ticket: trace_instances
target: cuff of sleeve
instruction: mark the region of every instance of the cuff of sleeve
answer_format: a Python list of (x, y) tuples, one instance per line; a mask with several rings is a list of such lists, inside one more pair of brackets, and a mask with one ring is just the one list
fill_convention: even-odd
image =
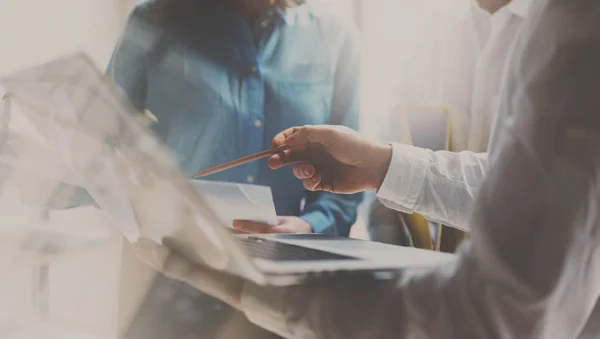
[(319, 211), (313, 211), (307, 213), (300, 216), (301, 219), (305, 221), (312, 227), (313, 233), (328, 234), (332, 234), (334, 233), (329, 222), (327, 217), (323, 213)]
[(377, 194), (377, 196), (382, 203), (388, 207), (394, 209), (407, 213), (413, 213), (421, 195), (431, 158), (432, 151), (408, 145), (392, 143), (392, 158), (385, 178)]

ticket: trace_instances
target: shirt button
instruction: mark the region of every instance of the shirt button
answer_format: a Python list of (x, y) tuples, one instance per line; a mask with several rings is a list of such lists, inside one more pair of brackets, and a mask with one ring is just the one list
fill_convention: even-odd
[(250, 69), (251, 74), (252, 73), (256, 73), (257, 72), (257, 68), (256, 66), (252, 66)]
[(267, 27), (268, 23), (268, 22), (269, 21), (265, 20), (260, 23), (260, 24), (263, 28)]
[(255, 120), (253, 124), (254, 124), (254, 127), (259, 128), (262, 126), (262, 122), (259, 120)]
[(254, 181), (254, 177), (252, 176), (248, 176), (247, 178), (247, 182), (249, 183), (253, 183)]

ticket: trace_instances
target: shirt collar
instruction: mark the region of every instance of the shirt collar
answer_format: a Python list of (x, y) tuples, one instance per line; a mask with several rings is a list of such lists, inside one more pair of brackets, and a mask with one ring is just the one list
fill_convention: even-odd
[[(276, 5), (259, 15), (259, 21), (277, 22), (289, 25), (305, 22), (313, 16), (313, 8), (309, 5), (307, 1), (303, 1), (297, 7), (283, 7)], [(241, 19), (239, 15), (234, 12), (226, 2), (217, 1), (215, 6), (212, 2), (207, 2), (214, 7), (210, 7), (218, 14), (222, 13), (231, 18)], [(220, 17), (215, 19), (220, 20)]]
[(508, 9), (514, 14), (522, 18), (526, 18), (528, 16), (533, 0), (512, 0), (507, 6)]
[(278, 18), (286, 25), (293, 25), (302, 23), (308, 21), (312, 17), (313, 11), (311, 6), (305, 1), (304, 2), (295, 7), (291, 7), (285, 8), (277, 6), (269, 10), (265, 15)]
[[(534, 0), (513, 0), (505, 6), (511, 13), (522, 18), (526, 18), (528, 16), (530, 8)], [(462, 7), (457, 18), (457, 21), (462, 21), (468, 16), (471, 11), (479, 9), (478, 6), (479, 6), (476, 0), (472, 0)]]

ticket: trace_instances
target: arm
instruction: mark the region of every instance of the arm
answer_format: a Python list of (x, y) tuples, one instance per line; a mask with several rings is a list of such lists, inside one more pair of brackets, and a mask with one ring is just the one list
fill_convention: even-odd
[[(357, 30), (354, 26), (347, 29), (339, 54), (339, 59), (336, 68), (334, 91), (332, 102), (332, 109), (329, 124), (334, 125), (341, 125), (358, 130), (360, 105), (359, 99), (360, 95), (360, 79), (361, 57)], [(341, 195), (325, 192), (313, 192), (307, 191), (306, 207), (299, 217), (311, 225), (315, 233), (333, 234), (343, 236), (348, 236), (352, 225), (356, 222), (358, 206), (362, 199), (362, 193), (350, 195)]]
[(416, 212), (433, 221), (468, 231), (468, 221), (472, 208), (473, 203), (485, 176), (487, 164), (487, 153), (477, 153), (466, 151), (458, 153), (443, 151), (433, 151), (408, 145), (394, 144), (393, 161), (397, 169), (387, 177), (384, 189), (390, 192), (391, 196), (380, 196), (380, 201), (390, 208), (410, 214)]
[[(507, 81), (496, 134), (490, 154), (490, 170), (478, 196), (471, 223), (474, 227), (472, 241), (466, 243), (457, 262), (434, 270), (406, 270), (393, 281), (341, 280), (289, 289), (279, 293), (248, 285), (244, 295), (273, 314), (281, 315), (278, 328), (289, 335), (326, 338), (364, 338), (381, 337), (416, 338), (576, 338), (589, 318), (600, 292), (600, 220), (598, 216), (600, 201), (600, 115), (598, 111), (600, 104), (600, 62), (600, 5), (586, 0), (548, 0), (539, 2), (542, 11), (532, 17), (529, 25), (522, 33)], [(260, 307), (245, 309), (252, 320), (270, 327), (274, 324), (261, 317)], [(393, 202), (395, 194), (384, 187), (378, 194), (382, 198)], [(331, 187), (328, 182), (319, 182), (327, 172), (315, 174), (317, 187)], [(394, 177), (399, 164), (392, 160), (387, 179)], [(275, 166), (281, 156), (271, 160)], [(340, 155), (337, 161), (347, 161)]]

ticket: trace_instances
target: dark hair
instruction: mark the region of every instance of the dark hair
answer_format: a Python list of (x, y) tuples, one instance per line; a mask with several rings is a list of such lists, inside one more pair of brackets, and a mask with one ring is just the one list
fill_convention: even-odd
[[(152, 11), (154, 15), (159, 21), (169, 23), (179, 20), (180, 16), (192, 15), (202, 8), (200, 7), (213, 4), (214, 5), (221, 3), (233, 2), (233, 0), (152, 0)], [(277, 4), (283, 7), (293, 4), (299, 5), (305, 2), (305, 0), (276, 0)]]
[(206, 2), (203, 0), (153, 0), (152, 2), (151, 11), (154, 18), (158, 20), (158, 22), (165, 24), (170, 24), (175, 22), (180, 19), (182, 15), (188, 14), (198, 8), (200, 2)]

